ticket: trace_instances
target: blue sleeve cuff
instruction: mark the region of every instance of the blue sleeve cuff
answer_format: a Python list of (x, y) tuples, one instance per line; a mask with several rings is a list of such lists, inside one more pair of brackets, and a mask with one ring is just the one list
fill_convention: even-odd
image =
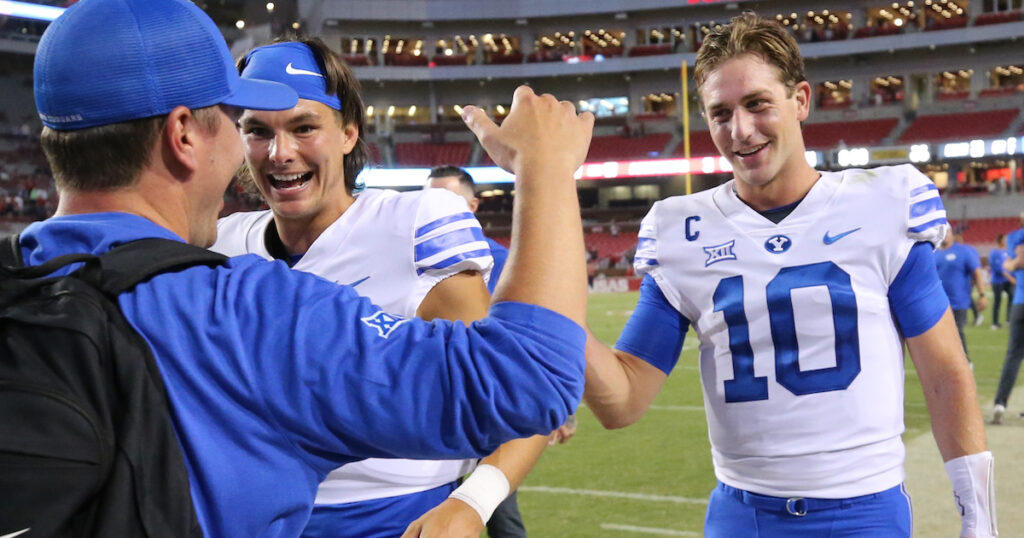
[(930, 243), (920, 242), (913, 246), (899, 273), (890, 286), (888, 295), (891, 308), (904, 337), (915, 337), (927, 331), (938, 322), (950, 304), (938, 275), (932, 254), (933, 250)]
[(677, 363), (690, 322), (684, 317), (670, 304), (653, 278), (647, 274), (641, 283), (640, 298), (615, 347), (620, 350), (635, 356), (649, 363), (668, 375)]

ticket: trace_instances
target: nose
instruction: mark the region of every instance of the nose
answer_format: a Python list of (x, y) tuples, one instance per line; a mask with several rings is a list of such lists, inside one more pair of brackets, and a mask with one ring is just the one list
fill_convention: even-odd
[(293, 138), (285, 134), (278, 134), (271, 140), (269, 150), (269, 160), (275, 164), (284, 164), (294, 161), (297, 149)]
[(752, 115), (741, 107), (734, 112), (732, 120), (732, 127), (731, 131), (732, 139), (736, 141), (745, 141), (754, 133), (754, 120)]

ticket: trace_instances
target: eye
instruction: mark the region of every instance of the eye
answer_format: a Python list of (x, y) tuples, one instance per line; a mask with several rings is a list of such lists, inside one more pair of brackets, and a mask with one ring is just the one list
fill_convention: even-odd
[(719, 123), (724, 122), (729, 120), (730, 115), (728, 110), (724, 109), (718, 109), (712, 112), (712, 120)]
[(249, 135), (261, 138), (266, 138), (270, 136), (270, 131), (263, 127), (251, 125), (241, 127), (243, 135)]
[(316, 126), (308, 124), (302, 124), (295, 128), (295, 132), (298, 134), (310, 134), (316, 130)]
[(750, 101), (746, 105), (749, 110), (755, 111), (763, 109), (766, 105), (767, 101), (763, 99), (754, 99)]

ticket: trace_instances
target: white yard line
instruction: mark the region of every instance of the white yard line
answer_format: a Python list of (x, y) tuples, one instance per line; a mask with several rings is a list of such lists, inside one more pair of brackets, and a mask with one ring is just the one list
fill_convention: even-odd
[(517, 491), (589, 496), (627, 499), (657, 502), (669, 502), (679, 504), (707, 504), (707, 499), (701, 499), (672, 496), (614, 491), (582, 489), (540, 486), (521, 486)]
[(681, 531), (670, 529), (656, 528), (627, 525), (607, 523), (601, 523), (600, 527), (604, 530), (612, 530), (646, 534), (677, 536), (700, 536), (699, 533), (688, 531)]

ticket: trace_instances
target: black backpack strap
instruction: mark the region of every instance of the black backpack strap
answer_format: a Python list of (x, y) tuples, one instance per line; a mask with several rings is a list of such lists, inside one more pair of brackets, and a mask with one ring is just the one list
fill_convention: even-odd
[(76, 263), (88, 262), (97, 260), (96, 256), (84, 253), (76, 253), (59, 256), (35, 266), (25, 266), (21, 251), (18, 233), (0, 238), (0, 272), (10, 277), (22, 279), (33, 279), (48, 276), (64, 266)]
[(137, 284), (157, 274), (179, 271), (197, 265), (216, 266), (223, 265), (228, 258), (224, 255), (179, 241), (159, 238), (149, 238), (130, 242), (119, 246), (99, 256), (101, 271), (99, 279), (101, 291), (113, 295), (117, 295), (132, 288)]
[(2, 244), (0, 244), (0, 265), (8, 267), (22, 267), (24, 264), (19, 241), (20, 234), (12, 234), (3, 238)]

